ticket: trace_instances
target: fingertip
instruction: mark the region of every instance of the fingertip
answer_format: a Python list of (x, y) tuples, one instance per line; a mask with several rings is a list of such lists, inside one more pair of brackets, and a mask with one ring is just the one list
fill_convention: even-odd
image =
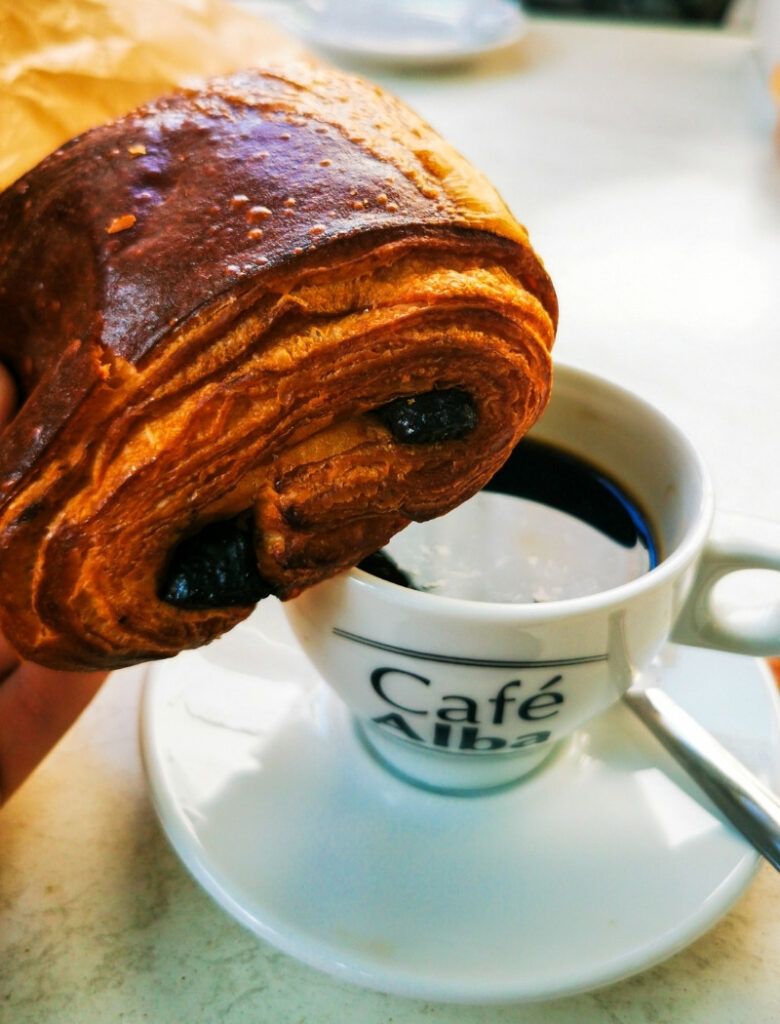
[(109, 673), (103, 672), (61, 672), (23, 661), (0, 685), (0, 803), (8, 799), (72, 726), (97, 693)]

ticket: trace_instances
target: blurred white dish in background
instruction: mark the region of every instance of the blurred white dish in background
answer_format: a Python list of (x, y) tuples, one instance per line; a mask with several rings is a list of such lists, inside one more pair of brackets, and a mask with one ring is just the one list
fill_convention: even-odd
[(758, 0), (755, 15), (755, 36), (758, 48), (759, 58), (763, 67), (767, 72), (771, 72), (776, 64), (780, 64), (780, 4), (775, 0)]
[(526, 33), (526, 19), (519, 5), (511, 0), (296, 0), (283, 4), (251, 4), (245, 1), (240, 5), (274, 17), (283, 27), (301, 37), (311, 45), (327, 51), (334, 56), (392, 64), (424, 65), (453, 63), (472, 59), (515, 42)]

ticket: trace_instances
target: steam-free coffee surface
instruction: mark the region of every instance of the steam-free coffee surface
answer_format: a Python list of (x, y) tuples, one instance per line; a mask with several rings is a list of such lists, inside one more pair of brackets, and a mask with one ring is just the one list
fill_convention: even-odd
[(507, 602), (540, 602), (576, 598), (616, 587), (649, 571), (657, 562), (656, 546), (649, 526), (636, 504), (615, 481), (595, 467), (553, 446), (526, 438), (484, 490), (447, 515), (427, 523), (414, 524), (393, 538), (383, 553), (390, 559), (387, 572), (375, 561), (363, 568), (400, 583), (399, 569), (412, 587), (447, 596), (476, 600)]

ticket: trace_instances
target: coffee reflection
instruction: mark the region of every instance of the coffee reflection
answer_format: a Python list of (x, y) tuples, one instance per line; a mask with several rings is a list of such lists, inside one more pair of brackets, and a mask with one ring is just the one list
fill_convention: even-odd
[(544, 602), (581, 597), (613, 588), (645, 574), (658, 563), (658, 548), (648, 521), (624, 488), (597, 467), (554, 446), (525, 438), (483, 491), (447, 515), (427, 523), (413, 524), (391, 540), (384, 550), (361, 563), (362, 569), (393, 582), (445, 596), (472, 600), (510, 602)]

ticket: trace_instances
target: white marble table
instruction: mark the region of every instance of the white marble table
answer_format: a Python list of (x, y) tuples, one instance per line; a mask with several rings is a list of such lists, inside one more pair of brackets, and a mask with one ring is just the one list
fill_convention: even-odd
[[(711, 466), (722, 508), (776, 520), (780, 506), (778, 385), (780, 381), (780, 156), (773, 140), (773, 115), (749, 39), (713, 32), (651, 30), (537, 21), (521, 47), (469, 71), (428, 77), (380, 75), (382, 81), (414, 105), (492, 178), (529, 230), (558, 287), (562, 312), (557, 358), (604, 373), (656, 402), (692, 434)], [(642, 974), (594, 993), (523, 1007), (462, 1007), (415, 1002), (355, 988), (304, 967), (246, 932), (202, 893), (168, 846), (151, 807), (137, 749), (137, 720), (142, 671), (117, 673), (69, 736), (0, 814), (0, 1021), (10, 1024), (251, 1022), (390, 1023), (555, 1022), (585, 1024), (769, 1024), (776, 1021), (780, 996), (780, 879), (767, 865), (731, 912), (695, 944)]]

